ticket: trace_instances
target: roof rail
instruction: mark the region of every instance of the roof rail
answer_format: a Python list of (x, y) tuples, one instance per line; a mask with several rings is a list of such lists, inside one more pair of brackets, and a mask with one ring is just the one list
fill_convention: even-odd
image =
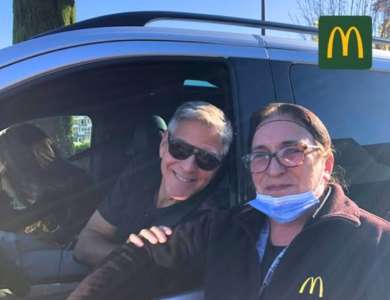
[(132, 12), (120, 13), (97, 17), (82, 21), (34, 36), (34, 38), (51, 34), (82, 29), (104, 27), (129, 26), (144, 26), (148, 23), (153, 21), (170, 20), (202, 21), (228, 25), (234, 25), (255, 28), (263, 28), (275, 30), (280, 30), (304, 33), (308, 33), (317, 34), (317, 28), (313, 27), (274, 22), (224, 16), (204, 14), (198, 14), (181, 12), (159, 11), (141, 11), (139, 12)]
[[(153, 21), (170, 20), (202, 21), (216, 23), (216, 24), (233, 25), (255, 28), (264, 28), (270, 30), (274, 30), (292, 32), (304, 34), (318, 34), (318, 28), (310, 26), (299, 25), (250, 19), (215, 15), (165, 11), (140, 11), (138, 12), (132, 12), (120, 13), (102, 16), (82, 21), (34, 36), (34, 38), (57, 33), (83, 29), (105, 27), (130, 26), (144, 26)], [(373, 42), (380, 44), (385, 44), (390, 45), (390, 40), (379, 38), (373, 38)]]

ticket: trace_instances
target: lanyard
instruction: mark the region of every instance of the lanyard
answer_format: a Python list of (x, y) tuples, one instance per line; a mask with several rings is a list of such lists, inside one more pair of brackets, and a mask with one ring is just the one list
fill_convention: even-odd
[[(280, 262), (287, 249), (287, 247), (286, 247), (279, 253), (272, 263), (267, 272), (261, 285), (259, 292), (259, 296), (260, 296), (265, 288), (270, 284), (273, 274)], [(263, 259), (265, 254), (266, 248), (268, 241), (270, 229), (270, 226), (268, 222), (265, 222), (265, 226), (262, 228), (259, 239), (256, 245), (260, 260), (260, 264)]]

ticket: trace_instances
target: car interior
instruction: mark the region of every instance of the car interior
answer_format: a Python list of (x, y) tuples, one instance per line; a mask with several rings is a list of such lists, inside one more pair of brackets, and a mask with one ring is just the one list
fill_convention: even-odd
[[(80, 206), (88, 195), (97, 195), (94, 204), (96, 208), (102, 200), (109, 195), (119, 175), (127, 168), (134, 166), (134, 177), (137, 173), (137, 168), (147, 168), (150, 164), (157, 163), (158, 151), (161, 135), (174, 111), (182, 102), (199, 100), (210, 102), (221, 108), (232, 118), (229, 82), (230, 75), (224, 63), (217, 61), (182, 58), (169, 59), (151, 58), (147, 60), (114, 60), (73, 67), (56, 73), (46, 75), (21, 84), (17, 88), (3, 93), (0, 99), (0, 129), (4, 129), (12, 125), (29, 122), (38, 126), (50, 136), (53, 124), (57, 121), (72, 120), (75, 116), (89, 118), (92, 127), (88, 145), (80, 151), (61, 151), (68, 162), (85, 171), (92, 180), (92, 184), (80, 190), (74, 190), (61, 199), (53, 199), (52, 205), (47, 205), (38, 211), (21, 213), (20, 217), (5, 221), (13, 224), (16, 232), (20, 232), (29, 223), (35, 222), (56, 211), (64, 201), (69, 205)], [(21, 299), (43, 299), (47, 293), (51, 300), (57, 292), (60, 298), (82, 279), (79, 275), (62, 277), (60, 271), (51, 278), (35, 281), (30, 288), (30, 294)], [(221, 171), (210, 192), (224, 192), (232, 195), (217, 205), (223, 208), (233, 206), (235, 200), (234, 193), (224, 191), (232, 189), (234, 179), (230, 167), (226, 166)], [(23, 274), (17, 274), (12, 282), (18, 282), (12, 292), (5, 290), (5, 299), (14, 297), (13, 293), (23, 295), (26, 288), (23, 284)], [(66, 224), (75, 223), (84, 225), (93, 211), (87, 214), (71, 216)], [(61, 249), (72, 250), (81, 226), (76, 233), (73, 227), (72, 238), (61, 245)], [(60, 139), (73, 139), (69, 133), (54, 136), (61, 152)], [(0, 284), (4, 289), (11, 289), (11, 283)], [(30, 286), (31, 280), (24, 278)]]

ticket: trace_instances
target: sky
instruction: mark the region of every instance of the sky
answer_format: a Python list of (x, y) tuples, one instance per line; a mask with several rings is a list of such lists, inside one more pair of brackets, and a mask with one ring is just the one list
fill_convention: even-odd
[[(98, 16), (115, 13), (133, 11), (155, 10), (189, 12), (231, 16), (254, 19), (260, 19), (260, 0), (243, 0), (239, 1), (235, 0), (198, 0), (194, 1), (188, 0), (115, 0), (110, 1), (104, 0), (76, 0), (76, 20), (79, 21)], [(291, 15), (298, 15), (296, 0), (266, 0), (266, 20), (291, 23)], [(13, 20), (12, 5), (13, 0), (0, 0), (0, 49), (12, 45), (12, 24)]]

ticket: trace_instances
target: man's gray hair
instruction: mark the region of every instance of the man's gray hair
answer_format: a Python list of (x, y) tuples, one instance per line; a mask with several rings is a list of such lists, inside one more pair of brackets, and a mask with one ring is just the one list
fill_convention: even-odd
[(168, 125), (168, 132), (173, 133), (177, 126), (178, 122), (185, 120), (194, 120), (199, 121), (209, 127), (215, 127), (220, 135), (223, 146), (223, 150), (222, 155), (224, 156), (228, 153), (233, 137), (233, 133), (231, 123), (223, 111), (214, 105), (207, 102), (201, 101), (192, 101), (190, 102), (186, 102), (179, 106), (175, 112)]

